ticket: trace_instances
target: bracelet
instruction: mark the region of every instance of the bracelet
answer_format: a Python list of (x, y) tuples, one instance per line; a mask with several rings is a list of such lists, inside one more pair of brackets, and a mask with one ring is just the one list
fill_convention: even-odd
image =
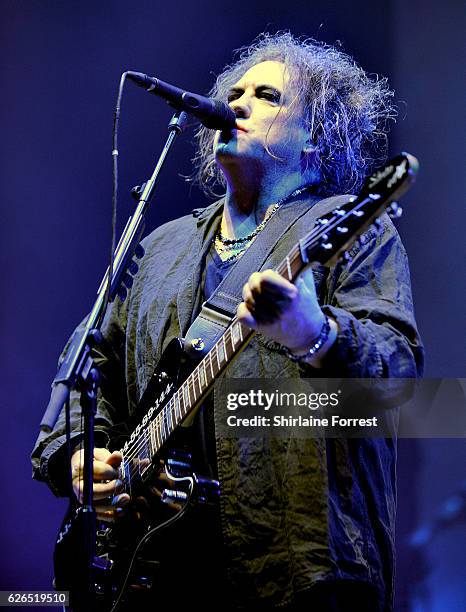
[(294, 362), (298, 362), (307, 358), (313, 356), (320, 350), (327, 340), (330, 332), (330, 322), (328, 317), (324, 314), (325, 319), (319, 334), (316, 338), (312, 341), (310, 349), (303, 355), (296, 355), (286, 347), (283, 347), (283, 351), (287, 357), (291, 359)]

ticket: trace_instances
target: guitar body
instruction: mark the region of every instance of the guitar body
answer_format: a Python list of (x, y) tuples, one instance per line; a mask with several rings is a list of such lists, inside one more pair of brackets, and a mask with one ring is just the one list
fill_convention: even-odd
[[(54, 553), (55, 589), (71, 592), (69, 610), (76, 612), (94, 610), (104, 612), (122, 608), (123, 603), (137, 609), (137, 602), (158, 586), (158, 575), (163, 564), (164, 552), (160, 542), (170, 540), (170, 528), (188, 513), (208, 511), (203, 506), (210, 505), (219, 494), (218, 482), (198, 476), (192, 469), (192, 456), (182, 428), (171, 436), (170, 447), (152, 455), (151, 460), (138, 456), (122, 463), (122, 480), (131, 483), (124, 489), (131, 495), (131, 503), (113, 523), (97, 521), (92, 574), (93, 588), (89, 594), (84, 586), (88, 581), (88, 565), (84, 543), (89, 527), (89, 516), (81, 505), (69, 509), (58, 533)], [(174, 339), (166, 349), (141, 401), (138, 413), (152, 405), (157, 407), (153, 414), (158, 414), (169, 400), (182, 379), (182, 372), (187, 361), (182, 340)], [(158, 478), (163, 472), (174, 482), (173, 487), (162, 489)]]

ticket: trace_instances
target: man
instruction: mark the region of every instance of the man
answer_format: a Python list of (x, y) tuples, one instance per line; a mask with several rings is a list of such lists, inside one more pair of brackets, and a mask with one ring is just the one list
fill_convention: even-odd
[[(294, 286), (272, 270), (297, 241), (311, 229), (316, 219), (346, 199), (336, 196), (356, 190), (384, 153), (386, 121), (393, 117), (389, 91), (384, 80), (370, 79), (350, 58), (333, 48), (314, 41), (301, 41), (288, 34), (264, 35), (219, 77), (211, 94), (228, 101), (237, 116), (237, 130), (213, 133), (203, 128), (198, 132), (197, 166), (203, 187), (219, 181), (226, 193), (213, 205), (160, 227), (144, 241), (146, 254), (127, 301), (111, 305), (103, 329), (105, 341), (101, 348), (102, 386), (96, 428), (94, 500), (99, 518), (111, 521), (130, 498), (116, 487), (121, 454), (104, 448), (108, 439), (104, 432), (133, 413), (161, 354), (172, 337), (184, 335), (204, 302), (256, 241), (287, 215), (294, 215), (261, 268), (246, 278), (237, 314), (257, 335), (225, 373), (235, 378), (362, 377), (414, 377), (422, 373), (423, 353), (414, 320), (405, 252), (390, 220), (384, 217), (380, 234), (371, 229), (351, 252), (353, 263), (341, 263), (329, 270), (317, 265), (308, 269)], [(190, 429), (191, 440), (206, 471), (221, 481), (221, 501), (213, 516), (207, 514), (167, 538), (162, 548), (170, 569), (164, 574), (164, 593), (157, 592), (157, 603), (185, 605), (192, 599), (220, 609), (359, 610), (391, 610), (393, 590), (395, 479), (396, 446), (393, 440), (322, 440), (224, 439), (214, 435), (217, 415), (212, 404), (206, 403)], [(33, 454), (35, 477), (48, 481), (56, 494), (64, 494), (63, 416), (52, 434), (40, 438)], [(82, 488), (79, 451), (72, 456), (73, 486), (78, 497)], [(73, 400), (73, 422), (78, 430), (79, 410)], [(73, 431), (74, 447), (79, 440), (78, 431)]]

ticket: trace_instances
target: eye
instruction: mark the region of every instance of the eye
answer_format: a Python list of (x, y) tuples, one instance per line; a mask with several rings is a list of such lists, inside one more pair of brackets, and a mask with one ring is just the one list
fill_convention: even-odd
[(280, 103), (281, 97), (281, 96), (280, 92), (276, 90), (264, 89), (257, 92), (257, 97), (261, 98), (276, 104)]
[(235, 100), (241, 97), (242, 93), (243, 92), (235, 91), (234, 92), (230, 92), (227, 98), (227, 102), (230, 103)]

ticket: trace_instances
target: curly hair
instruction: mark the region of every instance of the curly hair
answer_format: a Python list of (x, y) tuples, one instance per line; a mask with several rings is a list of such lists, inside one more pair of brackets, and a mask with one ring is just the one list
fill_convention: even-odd
[[(254, 65), (269, 60), (282, 62), (290, 77), (290, 85), (294, 87), (295, 95), (290, 107), (290, 114), (304, 112), (304, 120), (315, 148), (315, 169), (319, 175), (318, 194), (323, 197), (340, 193), (351, 193), (359, 190), (366, 175), (385, 161), (387, 150), (387, 136), (390, 120), (396, 119), (396, 110), (392, 103), (393, 93), (388, 86), (386, 78), (368, 74), (348, 55), (328, 44), (308, 38), (296, 37), (288, 32), (279, 32), (275, 34), (263, 33), (249, 46), (237, 50), (238, 60), (224, 68), (209, 93), (210, 96), (226, 102), (230, 88)], [(195, 170), (190, 180), (197, 182), (207, 195), (218, 197), (214, 187), (221, 185), (225, 189), (225, 181), (222, 173), (215, 161), (213, 146), (215, 132), (201, 126), (195, 134), (196, 153), (193, 159)]]

